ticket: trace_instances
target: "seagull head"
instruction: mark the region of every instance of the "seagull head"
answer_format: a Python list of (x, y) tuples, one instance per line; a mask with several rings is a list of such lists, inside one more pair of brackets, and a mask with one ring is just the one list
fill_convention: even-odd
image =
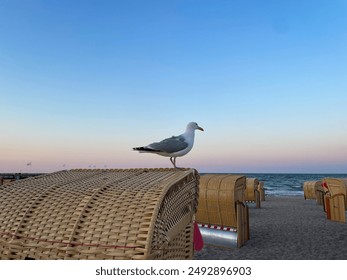
[(204, 129), (199, 126), (196, 122), (190, 122), (189, 124), (188, 122), (187, 129), (188, 130), (189, 130), (193, 131), (198, 129), (199, 130), (204, 131)]

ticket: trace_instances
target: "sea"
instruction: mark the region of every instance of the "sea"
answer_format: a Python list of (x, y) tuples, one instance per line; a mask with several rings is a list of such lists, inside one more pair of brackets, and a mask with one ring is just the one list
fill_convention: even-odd
[(256, 178), (260, 181), (264, 182), (265, 194), (273, 196), (303, 196), (303, 185), (305, 181), (310, 181), (319, 180), (323, 178), (347, 178), (347, 174), (282, 174), (276, 173), (272, 174), (266, 173), (247, 173), (245, 174), (240, 174), (250, 178)]

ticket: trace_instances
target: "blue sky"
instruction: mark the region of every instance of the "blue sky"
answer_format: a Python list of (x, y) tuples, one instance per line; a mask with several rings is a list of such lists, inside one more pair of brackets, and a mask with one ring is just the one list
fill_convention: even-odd
[(188, 155), (177, 160), (179, 166), (192, 167), (204, 172), (347, 172), (347, 3), (343, 1), (208, 1), (201, 0), (162, 1), (22, 1), (0, 1), (0, 119), (1, 125), (0, 172), (53, 171), (65, 168), (85, 168), (89, 166), (118, 168), (139, 167), (171, 167), (168, 158), (132, 152), (131, 147), (147, 144), (183, 132), (188, 121), (196, 121), (206, 132), (197, 132), (195, 146)]

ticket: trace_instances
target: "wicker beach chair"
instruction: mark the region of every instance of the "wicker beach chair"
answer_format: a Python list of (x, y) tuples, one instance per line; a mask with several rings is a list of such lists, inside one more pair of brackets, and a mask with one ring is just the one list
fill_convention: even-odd
[(321, 185), (321, 181), (305, 181), (303, 185), (304, 197), (305, 200), (309, 199), (313, 199), (317, 200), (317, 195), (316, 191), (317, 189), (317, 185)]
[(205, 243), (208, 244), (226, 247), (241, 247), (249, 238), (249, 227), (248, 208), (244, 203), (244, 193), (246, 180), (245, 176), (235, 175), (206, 174), (201, 176), (199, 187), (199, 198), (198, 209), (196, 215), (196, 221), (198, 224)]
[(260, 194), (258, 190), (259, 180), (256, 178), (246, 178), (246, 182), (245, 199), (246, 202), (252, 202), (256, 203), (256, 208), (260, 208), (261, 203), (260, 200)]
[(259, 180), (259, 185), (258, 183), (257, 189), (259, 193), (260, 197), (260, 201), (265, 201), (265, 193), (264, 182), (260, 181)]
[(193, 169), (180, 170), (174, 169), (135, 169), (97, 170), (93, 169), (64, 171), (17, 181), (5, 186), (0, 186), (0, 259), (84, 259), (109, 259), (191, 259), (193, 255), (193, 216), (197, 209), (199, 174)]
[(316, 181), (315, 188), (316, 200), (318, 205), (323, 205), (324, 207), (324, 191), (322, 185), (322, 181), (320, 180), (318, 181)]
[(342, 222), (346, 222), (347, 198), (346, 194), (347, 192), (347, 179), (328, 178), (324, 178), (322, 181), (323, 188), (325, 191), (325, 197), (324, 195), (325, 203), (325, 207), (328, 219), (335, 221)]

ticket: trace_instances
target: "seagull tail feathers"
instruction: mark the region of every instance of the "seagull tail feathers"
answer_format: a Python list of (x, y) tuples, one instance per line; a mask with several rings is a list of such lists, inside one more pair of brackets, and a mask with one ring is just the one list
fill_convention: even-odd
[(132, 149), (135, 151), (139, 151), (140, 153), (143, 152), (160, 152), (157, 150), (146, 147), (136, 147)]

